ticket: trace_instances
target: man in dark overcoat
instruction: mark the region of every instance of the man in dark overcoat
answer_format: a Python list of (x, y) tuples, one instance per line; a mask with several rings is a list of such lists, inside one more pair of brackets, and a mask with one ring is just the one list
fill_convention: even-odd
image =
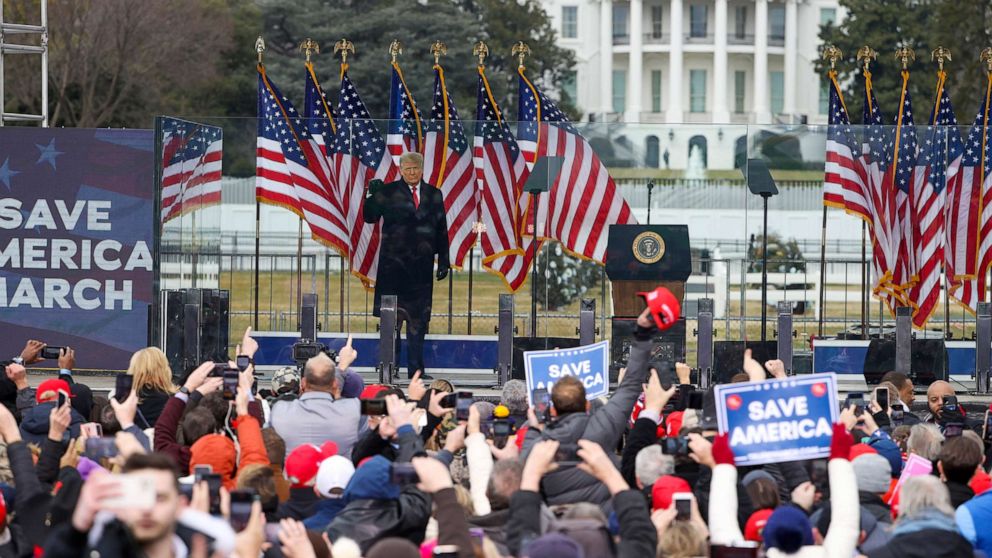
[[(400, 159), (402, 179), (386, 184), (376, 180), (371, 183), (365, 197), (363, 214), (365, 223), (374, 223), (382, 219), (378, 266), (373, 313), (380, 317), (381, 296), (385, 294), (397, 295), (398, 302), (398, 321), (406, 322), (408, 377), (412, 377), (418, 369), (425, 374), (423, 356), (424, 338), (428, 331), (431, 312), (434, 279), (440, 281), (446, 278), (450, 270), (448, 234), (445, 208), (441, 191), (423, 180), (423, 157), (417, 153), (404, 153)], [(435, 255), (437, 259), (437, 267), (435, 271)]]

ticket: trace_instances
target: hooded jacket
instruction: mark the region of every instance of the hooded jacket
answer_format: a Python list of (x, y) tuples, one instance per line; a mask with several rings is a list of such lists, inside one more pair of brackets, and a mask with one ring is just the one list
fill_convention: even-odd
[(237, 473), (250, 464), (270, 465), (257, 418), (249, 415), (237, 417), (234, 422), (241, 452), (240, 461), (237, 460), (237, 451), (232, 440), (221, 434), (211, 434), (204, 436), (190, 447), (189, 473), (192, 473), (196, 465), (206, 464), (211, 465), (213, 473), (221, 475), (223, 486), (230, 491), (236, 488)]
[(389, 537), (399, 537), (408, 539), (419, 545), (424, 540), (424, 533), (431, 514), (432, 498), (412, 485), (402, 488), (390, 482), (390, 462), (385, 457), (377, 456), (368, 460), (356, 470), (344, 492), (342, 499), (344, 506), (325, 530), (332, 541), (344, 537), (354, 540), (364, 553), (378, 540)]
[[(41, 446), (48, 435), (50, 423), (50, 414), (57, 404), (56, 400), (50, 400), (23, 411), (20, 429), (22, 439), (26, 442)], [(70, 425), (63, 437), (63, 442), (73, 438), (78, 438), (81, 425), (86, 422), (85, 418), (72, 408)]]
[[(635, 338), (632, 343), (625, 377), (605, 405), (590, 414), (576, 412), (559, 416), (557, 420), (547, 425), (544, 430), (528, 429), (524, 443), (524, 449), (521, 459), (526, 462), (531, 448), (542, 439), (554, 439), (563, 444), (576, 444), (580, 438), (600, 444), (608, 455), (612, 455), (627, 425), (627, 421), (649, 375), (648, 364), (651, 347), (651, 340), (640, 340)], [(586, 501), (604, 505), (610, 501), (610, 494), (604, 485), (593, 477), (574, 467), (559, 469), (548, 474), (542, 479), (542, 489), (549, 505), (567, 504)], [(614, 457), (615, 466), (620, 467), (619, 459)]]
[(975, 551), (969, 541), (959, 533), (952, 517), (935, 512), (925, 512), (924, 517), (912, 520), (900, 520), (895, 526), (893, 537), (885, 546), (867, 554), (869, 558), (967, 558), (975, 556)]

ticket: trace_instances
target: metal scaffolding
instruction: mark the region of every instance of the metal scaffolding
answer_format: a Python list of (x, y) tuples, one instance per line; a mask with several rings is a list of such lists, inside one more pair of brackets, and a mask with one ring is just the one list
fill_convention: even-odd
[[(48, 127), (48, 37), (47, 14), (47, 0), (40, 0), (40, 25), (33, 25), (4, 22), (3, 4), (0, 0), (0, 112), (0, 127), (7, 122), (40, 122), (42, 127)], [(25, 54), (40, 55), (41, 61), (40, 67), (41, 73), (41, 114), (10, 113), (2, 110), (5, 106), (5, 57), (10, 54), (21, 55)], [(22, 35), (40, 35), (40, 46), (7, 43), (6, 36), (15, 34)]]

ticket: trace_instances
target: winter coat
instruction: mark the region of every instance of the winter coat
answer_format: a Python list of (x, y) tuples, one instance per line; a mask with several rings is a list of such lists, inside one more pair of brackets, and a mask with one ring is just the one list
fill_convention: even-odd
[(269, 461), (257, 419), (249, 415), (236, 417), (233, 421), (240, 446), (240, 459), (232, 441), (224, 435), (212, 434), (204, 436), (191, 446), (189, 466), (189, 472), (192, 473), (196, 465), (205, 464), (212, 466), (213, 473), (221, 475), (223, 485), (228, 490), (235, 490), (237, 475), (248, 465), (256, 464), (268, 466)]
[[(529, 429), (525, 437), (522, 461), (526, 460), (533, 445), (542, 440), (553, 439), (563, 444), (575, 444), (581, 439), (599, 443), (608, 454), (612, 456), (627, 425), (627, 421), (649, 375), (648, 364), (651, 348), (651, 340), (634, 340), (631, 345), (626, 376), (604, 406), (590, 414), (577, 412), (562, 415), (542, 430)], [(604, 484), (578, 469), (571, 467), (558, 469), (546, 475), (542, 481), (542, 490), (549, 505), (585, 502), (604, 504), (610, 501), (610, 495)], [(620, 466), (619, 460), (614, 457), (615, 465)]]
[(301, 487), (291, 487), (289, 490), (289, 498), (279, 505), (277, 515), (278, 519), (293, 519), (301, 521), (313, 515), (320, 500), (312, 486), (305, 486)]
[[(32, 443), (41, 446), (48, 435), (50, 423), (50, 414), (57, 404), (57, 400), (50, 400), (24, 410), (20, 427), (21, 437), (27, 443)], [(81, 425), (86, 422), (85, 418), (74, 409), (69, 412), (71, 416), (69, 428), (63, 436), (63, 441), (78, 438)]]
[(320, 532), (327, 528), (337, 515), (344, 507), (344, 502), (342, 498), (333, 498), (331, 499), (322, 499), (316, 503), (312, 515), (303, 520), (303, 524), (308, 530)]
[(390, 537), (404, 537), (419, 545), (423, 541), (426, 527), (431, 515), (431, 497), (410, 485), (402, 488), (390, 482), (390, 462), (384, 457), (376, 455), (357, 469), (346, 487), (343, 497), (344, 508), (340, 510), (326, 530), (332, 542), (340, 537), (346, 537), (355, 541), (364, 553), (378, 540)]
[(910, 520), (900, 520), (895, 526), (893, 537), (886, 546), (867, 554), (868, 558), (965, 558), (974, 556), (975, 552), (970, 542), (959, 533), (953, 519), (939, 512), (933, 511), (918, 519)]

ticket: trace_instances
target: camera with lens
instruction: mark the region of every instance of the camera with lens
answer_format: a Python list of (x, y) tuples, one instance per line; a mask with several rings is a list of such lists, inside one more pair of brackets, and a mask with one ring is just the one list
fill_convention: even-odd
[(964, 414), (959, 404), (956, 396), (951, 395), (943, 397), (943, 403), (941, 407), (940, 418), (939, 422), (945, 424), (957, 421), (959, 422)]
[(336, 361), (337, 354), (322, 343), (303, 339), (292, 346), (292, 357), (298, 366), (303, 367), (307, 361), (321, 353), (326, 354), (332, 361)]

